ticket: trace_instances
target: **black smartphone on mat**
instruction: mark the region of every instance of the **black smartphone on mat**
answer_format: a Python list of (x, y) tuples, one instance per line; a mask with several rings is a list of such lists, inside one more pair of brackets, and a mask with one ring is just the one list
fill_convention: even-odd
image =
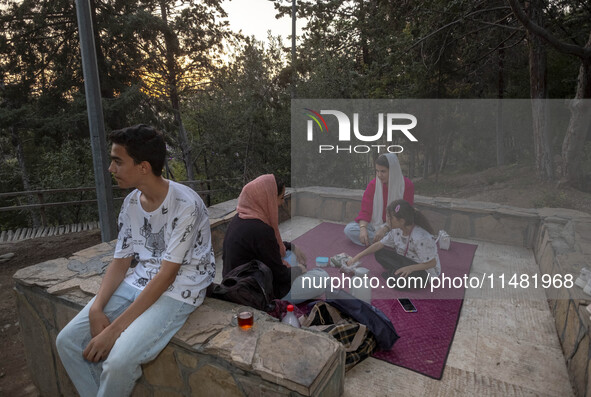
[(398, 300), (401, 305), (402, 306), (404, 311), (409, 313), (416, 312), (417, 312), (417, 310), (413, 303), (412, 303), (410, 299), (404, 298), (399, 298)]

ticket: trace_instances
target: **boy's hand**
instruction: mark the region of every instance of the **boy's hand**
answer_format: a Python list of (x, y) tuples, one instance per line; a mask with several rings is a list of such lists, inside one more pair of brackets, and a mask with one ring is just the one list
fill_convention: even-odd
[(101, 333), (104, 329), (110, 325), (110, 321), (107, 317), (102, 310), (95, 310), (91, 309), (89, 313), (89, 318), (91, 337), (95, 337)]
[(83, 357), (87, 360), (91, 362), (97, 362), (103, 360), (107, 358), (113, 346), (120, 334), (112, 330), (111, 328), (105, 330), (95, 337), (93, 337), (83, 352)]

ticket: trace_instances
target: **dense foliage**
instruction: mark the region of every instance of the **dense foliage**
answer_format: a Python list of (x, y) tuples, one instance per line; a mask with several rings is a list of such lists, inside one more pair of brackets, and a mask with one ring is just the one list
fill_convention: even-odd
[[(300, 98), (530, 98), (528, 35), (504, 0), (424, 0), (298, 0), (299, 23), (307, 21), (303, 36), (299, 38), (296, 63), (291, 65), (289, 48), (272, 36), (266, 44), (229, 33), (220, 0), (179, 0), (172, 2), (157, 0), (91, 0), (105, 123), (107, 131), (140, 122), (155, 125), (166, 133), (170, 155), (165, 173), (176, 180), (204, 180), (195, 187), (205, 192), (209, 204), (235, 197), (245, 182), (262, 173), (274, 173), (290, 183), (290, 102), (292, 91)], [(0, 192), (94, 186), (74, 1), (1, 0), (0, 13)], [(456, 136), (453, 132), (430, 128), (429, 136), (402, 158), (404, 169), (412, 176), (430, 176), (451, 169), (484, 169), (499, 164), (495, 136), (478, 133)], [(544, 28), (558, 39), (584, 46), (591, 30), (591, 11), (584, 0), (543, 2)], [(547, 97), (571, 99), (576, 91), (580, 60), (547, 45)], [(534, 162), (533, 136), (518, 132), (502, 137), (502, 162)], [(47, 221), (53, 224), (97, 220), (93, 205), (60, 207), (46, 211)], [(42, 222), (38, 211), (0, 212), (0, 228), (4, 230)], [(52, 194), (46, 202), (91, 199), (92, 194)], [(37, 203), (37, 197), (0, 198), (0, 206)], [(565, 131), (551, 131), (550, 142), (558, 154)], [(274, 0), (279, 14), (289, 14), (292, 0)], [(589, 174), (591, 153), (587, 143), (581, 172)]]

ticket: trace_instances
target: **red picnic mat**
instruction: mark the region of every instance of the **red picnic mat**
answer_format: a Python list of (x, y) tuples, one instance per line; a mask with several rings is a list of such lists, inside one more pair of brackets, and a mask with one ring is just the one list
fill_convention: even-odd
[[(470, 273), (470, 269), (477, 246), (453, 241), (449, 250), (439, 250), (442, 273), (448, 283), (442, 288), (405, 292), (388, 288), (382, 274), (384, 270), (371, 254), (361, 259), (361, 266), (370, 270), (369, 275), (372, 279), (372, 304), (383, 312), (392, 322), (400, 338), (389, 351), (381, 351), (374, 353), (374, 357), (417, 372), (435, 379), (441, 379), (460, 314), (465, 290), (460, 284), (460, 280)], [(343, 252), (353, 256), (365, 249), (353, 243), (344, 235), (344, 225), (324, 222), (292, 241), (301, 248), (308, 257), (308, 269), (315, 268), (315, 257), (330, 257)], [(328, 266), (323, 268), (331, 277), (329, 287), (349, 289), (348, 279), (336, 268)], [(411, 298), (418, 311), (414, 313), (405, 313), (396, 298)]]

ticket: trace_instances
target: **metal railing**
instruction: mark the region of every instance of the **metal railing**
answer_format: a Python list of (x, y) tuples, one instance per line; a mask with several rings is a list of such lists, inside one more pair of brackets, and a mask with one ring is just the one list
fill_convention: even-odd
[[(43, 226), (49, 225), (45, 211), (46, 208), (83, 205), (97, 203), (97, 199), (72, 200), (68, 201), (46, 202), (47, 195), (66, 193), (79, 193), (96, 191), (96, 187), (78, 187), (74, 188), (49, 189), (15, 192), (10, 192), (0, 193), (0, 200), (13, 197), (36, 197), (39, 203), (6, 206), (0, 207), (0, 212), (29, 210), (27, 211), (38, 210), (41, 218), (41, 222)], [(217, 189), (196, 189), (193, 187), (209, 183), (214, 183), (242, 180), (238, 178), (230, 178), (211, 180), (202, 180), (180, 181), (180, 183), (187, 185), (193, 188), (197, 193), (201, 195), (206, 205), (210, 205), (210, 197), (212, 193), (221, 192), (227, 192), (233, 190), (231, 186), (227, 185), (223, 188)], [(127, 190), (116, 186), (112, 187), (114, 192)], [(122, 201), (125, 197), (115, 197), (113, 201)]]

